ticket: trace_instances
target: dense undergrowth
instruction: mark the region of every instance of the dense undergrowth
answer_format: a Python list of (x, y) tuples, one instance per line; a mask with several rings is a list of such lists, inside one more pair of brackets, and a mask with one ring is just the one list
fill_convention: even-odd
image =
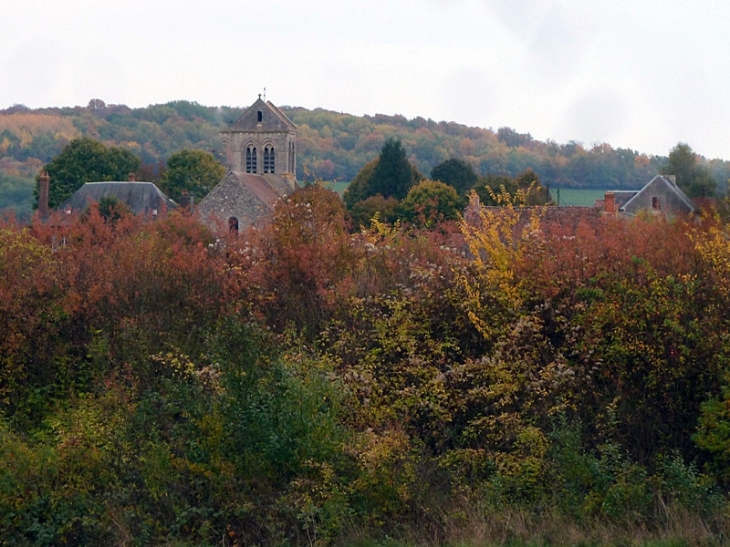
[(730, 248), (725, 227), (714, 217), (693, 224), (650, 216), (626, 221), (607, 217), (571, 226), (541, 223), (539, 208), (530, 219), (509, 207), (463, 226), (443, 225), (429, 231), (373, 223), (372, 229), (351, 235), (340, 199), (315, 185), (281, 202), (270, 226), (219, 241), (193, 219), (173, 213), (160, 220), (102, 215), (95, 208), (79, 219), (56, 218), (26, 227), (7, 222), (0, 229), (0, 545), (520, 545), (607, 544), (706, 545), (726, 544), (729, 527), (727, 489), (730, 476)]

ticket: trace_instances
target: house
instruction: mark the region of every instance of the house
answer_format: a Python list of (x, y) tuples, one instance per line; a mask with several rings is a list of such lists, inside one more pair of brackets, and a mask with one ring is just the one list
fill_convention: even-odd
[(150, 182), (136, 181), (132, 173), (127, 181), (111, 181), (87, 182), (59, 206), (59, 210), (69, 213), (74, 212), (80, 212), (87, 208), (91, 202), (99, 202), (105, 198), (113, 198), (127, 206), (135, 214), (147, 214), (156, 216), (164, 211), (177, 208), (177, 204), (169, 198), (154, 184)]
[(233, 232), (266, 219), (272, 214), (275, 203), (281, 196), (292, 193), (297, 187), (296, 176), (296, 146), (297, 128), (285, 114), (270, 102), (262, 100), (261, 96), (229, 127), (220, 133), (226, 153), (229, 171), (221, 181), (198, 205), (197, 210), (200, 217), (205, 223), (212, 226), (222, 222)]
[(658, 214), (662, 214), (670, 216), (685, 215), (695, 212), (695, 208), (691, 201), (678, 186), (674, 175), (657, 175), (639, 191), (610, 191), (605, 194), (604, 200), (599, 200), (596, 205), (603, 208), (606, 213), (618, 213), (629, 216), (634, 216), (641, 211), (648, 211)]

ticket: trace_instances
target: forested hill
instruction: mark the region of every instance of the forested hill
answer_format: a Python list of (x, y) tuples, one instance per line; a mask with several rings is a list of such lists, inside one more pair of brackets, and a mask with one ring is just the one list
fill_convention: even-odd
[[(537, 172), (544, 183), (554, 187), (615, 188), (638, 188), (648, 181), (666, 161), (665, 157), (648, 155), (629, 149), (615, 149), (606, 143), (589, 146), (574, 142), (562, 144), (551, 141), (543, 142), (505, 127), (496, 131), (421, 118), (407, 119), (402, 116), (356, 116), (319, 109), (312, 110), (296, 107), (281, 107), (299, 128), (298, 175), (300, 179), (351, 180), (365, 163), (377, 156), (387, 137), (396, 137), (401, 140), (413, 163), (425, 176), (440, 162), (453, 157), (467, 160), (482, 174), (508, 174), (513, 176), (530, 167)], [(134, 109), (123, 105), (109, 105), (95, 98), (86, 107), (30, 109), (19, 105), (0, 111), (0, 174), (9, 177), (34, 177), (40, 166), (51, 159), (73, 138), (87, 136), (111, 145), (124, 147), (139, 156), (146, 165), (158, 164), (181, 148), (196, 148), (211, 151), (222, 160), (223, 156), (218, 134), (220, 129), (237, 118), (244, 108), (208, 107), (192, 102), (180, 101)], [(703, 160), (722, 190), (730, 175), (730, 163), (723, 160)]]

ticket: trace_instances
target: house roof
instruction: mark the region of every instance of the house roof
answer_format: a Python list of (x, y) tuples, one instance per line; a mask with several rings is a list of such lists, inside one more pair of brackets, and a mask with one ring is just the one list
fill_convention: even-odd
[(618, 210), (622, 207), (635, 196), (639, 193), (639, 190), (614, 190), (613, 192), (614, 194), (615, 206)]
[[(254, 132), (258, 131), (265, 132), (296, 132), (297, 128), (285, 114), (270, 102), (265, 102), (259, 97), (256, 102), (243, 113), (228, 129), (222, 132)], [(258, 112), (261, 112), (261, 121), (258, 120)]]
[(87, 182), (69, 198), (60, 205), (60, 209), (84, 210), (92, 202), (98, 202), (107, 197), (113, 197), (125, 204), (136, 214), (159, 210), (163, 208), (172, 209), (177, 208), (177, 204), (162, 193), (157, 186), (149, 182), (106, 181), (102, 182)]
[(632, 205), (632, 202), (638, 202), (646, 193), (651, 192), (651, 188), (657, 185), (663, 185), (668, 191), (672, 193), (683, 203), (687, 206), (690, 211), (694, 211), (695, 208), (691, 201), (681, 189), (673, 182), (661, 175), (656, 175), (653, 179), (621, 206), (617, 205), (620, 211), (625, 212), (626, 209), (630, 209)]

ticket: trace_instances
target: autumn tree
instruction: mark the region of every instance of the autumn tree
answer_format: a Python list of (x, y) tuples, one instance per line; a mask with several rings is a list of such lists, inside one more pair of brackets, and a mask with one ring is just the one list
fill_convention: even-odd
[(167, 161), (167, 167), (162, 180), (162, 189), (173, 199), (179, 201), (184, 190), (197, 198), (201, 199), (211, 191), (225, 175), (226, 169), (212, 154), (199, 150), (182, 150), (173, 154)]
[(431, 179), (435, 181), (439, 181), (454, 187), (459, 194), (464, 194), (475, 185), (478, 179), (478, 175), (472, 166), (468, 162), (456, 158), (452, 158), (441, 163), (434, 167), (431, 173)]
[[(49, 198), (49, 204), (51, 208), (57, 207), (68, 198), (86, 182), (102, 181), (127, 180), (128, 174), (136, 171), (139, 167), (141, 162), (139, 158), (127, 150), (115, 147), (107, 147), (101, 143), (92, 139), (84, 137), (72, 141), (65, 147), (61, 153), (44, 166), (50, 177)], [(34, 192), (34, 207), (37, 208), (39, 191), (39, 177), (38, 175)]]
[(429, 228), (440, 222), (447, 220), (456, 220), (463, 205), (455, 189), (449, 185), (439, 181), (424, 180), (412, 188), (405, 199), (401, 203), (400, 207), (402, 219), (417, 225)]

